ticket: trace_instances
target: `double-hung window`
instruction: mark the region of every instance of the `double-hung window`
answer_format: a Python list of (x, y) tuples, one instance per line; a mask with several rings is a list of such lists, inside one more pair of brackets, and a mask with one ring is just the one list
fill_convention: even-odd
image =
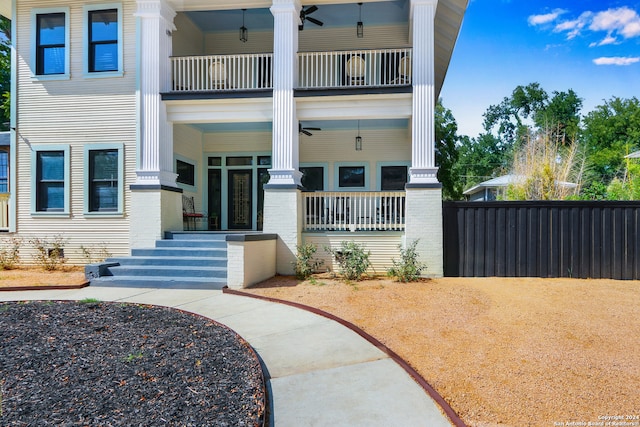
[(70, 178), (69, 167), (69, 146), (57, 145), (40, 145), (38, 146), (33, 146), (32, 157), (32, 183), (33, 189), (32, 196), (32, 212), (35, 214), (43, 213), (58, 214), (69, 214), (69, 182)]
[(122, 195), (122, 148), (108, 147), (94, 148), (90, 147), (87, 151), (86, 159), (88, 160), (86, 165), (88, 172), (87, 182), (88, 188), (87, 194), (88, 202), (88, 212), (105, 213), (117, 213), (121, 211)]
[(122, 12), (120, 4), (104, 4), (100, 5), (85, 5), (85, 30), (84, 43), (86, 55), (85, 62), (85, 72), (90, 76), (99, 77), (118, 75), (122, 74)]
[(33, 71), (34, 77), (41, 78), (68, 78), (69, 72), (69, 13), (68, 8), (56, 8), (54, 9), (34, 9), (32, 12), (32, 34), (33, 40), (32, 49)]

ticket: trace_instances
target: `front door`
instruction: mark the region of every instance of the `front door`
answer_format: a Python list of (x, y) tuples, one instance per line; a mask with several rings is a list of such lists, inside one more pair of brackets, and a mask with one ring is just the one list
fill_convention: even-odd
[(228, 225), (229, 229), (252, 229), (252, 169), (246, 170), (228, 170)]

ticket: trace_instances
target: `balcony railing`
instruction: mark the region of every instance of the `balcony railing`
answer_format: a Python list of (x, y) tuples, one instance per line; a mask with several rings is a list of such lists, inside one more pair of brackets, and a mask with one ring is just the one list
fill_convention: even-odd
[(385, 87), (411, 85), (411, 48), (404, 49), (392, 49), (322, 52), (307, 52), (298, 54), (299, 64), (299, 88), (311, 89), (316, 88), (338, 88), (366, 86)]
[(304, 231), (377, 231), (381, 230), (396, 231), (403, 231), (405, 227), (405, 192), (305, 192), (303, 196), (304, 221), (303, 226)]
[(171, 58), (173, 78), (172, 90), (177, 92), (192, 91), (237, 90), (244, 90), (267, 89), (272, 88), (272, 54), (267, 52), (262, 54), (190, 56)]
[[(358, 87), (389, 87), (411, 85), (411, 48), (398, 49), (361, 50), (325, 52), (306, 52), (298, 54), (298, 89), (328, 89)], [(273, 88), (272, 71), (272, 53), (260, 54), (189, 56), (171, 58), (173, 77), (172, 92), (222, 91), (268, 89)]]

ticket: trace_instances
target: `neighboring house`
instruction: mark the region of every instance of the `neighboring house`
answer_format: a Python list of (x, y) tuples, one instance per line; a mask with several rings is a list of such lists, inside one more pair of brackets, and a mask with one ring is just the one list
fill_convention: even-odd
[(625, 156), (625, 158), (640, 158), (640, 151), (637, 151)]
[[(508, 174), (485, 181), (470, 188), (463, 193), (469, 201), (493, 201), (503, 197), (509, 185), (515, 183), (524, 177)], [(560, 186), (567, 188), (576, 188), (578, 184), (562, 181), (557, 183)]]
[(83, 262), (78, 248), (105, 244), (114, 255), (127, 255), (132, 247), (150, 247), (168, 231), (183, 229), (182, 194), (195, 198), (195, 210), (206, 215), (196, 228), (213, 230), (262, 231), (277, 234), (277, 272), (290, 273), (297, 246), (302, 243), (332, 244), (347, 239), (365, 242), (381, 265), (388, 262), (400, 243), (420, 239), (418, 250), (432, 275), (442, 275), (441, 189), (434, 160), (434, 111), (468, 0), (402, 0), (347, 3), (342, 0), (319, 0), (304, 8), (296, 0), (145, 0), (101, 1), (0, 0), (0, 13), (12, 20), (12, 74), (9, 231), (24, 237), (65, 234), (65, 253), (71, 262)]

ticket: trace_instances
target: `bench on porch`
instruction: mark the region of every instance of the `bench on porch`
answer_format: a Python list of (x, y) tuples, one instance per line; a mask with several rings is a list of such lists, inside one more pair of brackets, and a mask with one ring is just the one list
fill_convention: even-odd
[(195, 205), (193, 196), (188, 196), (182, 195), (183, 221), (185, 230), (196, 230), (196, 219), (204, 217), (204, 214), (195, 212)]

